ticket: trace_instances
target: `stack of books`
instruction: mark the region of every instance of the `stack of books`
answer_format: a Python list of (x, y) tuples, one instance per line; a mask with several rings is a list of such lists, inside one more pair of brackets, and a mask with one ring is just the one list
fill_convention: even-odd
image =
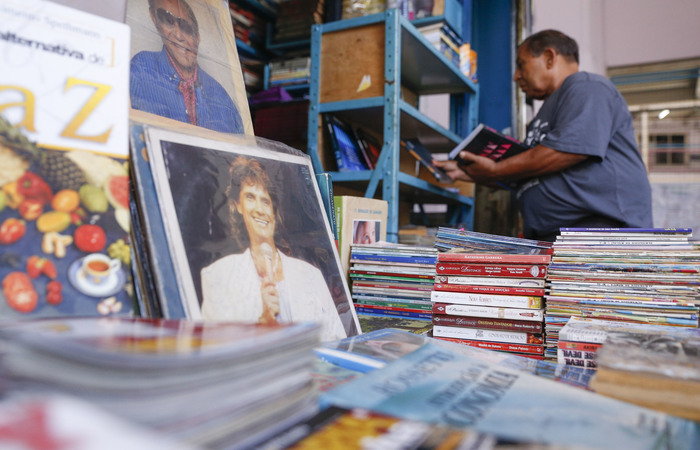
[(460, 248), (470, 252), (474, 252), (508, 254), (512, 253), (519, 254), (552, 254), (552, 243), (543, 241), (533, 240), (514, 237), (497, 235), (447, 227), (439, 227), (436, 234), (434, 246), (440, 251), (446, 251), (453, 248)]
[[(342, 0), (342, 6), (341, 17), (336, 18), (345, 20), (356, 17), (361, 17), (386, 11), (387, 3), (385, 0), (366, 0), (362, 1), (352, 0)], [(337, 2), (330, 2), (330, 6)]]
[(351, 245), (349, 275), (352, 282), (352, 297), (358, 317), (365, 315), (408, 318), (425, 321), (431, 321), (431, 303), (430, 298), (435, 276), (435, 268), (438, 252), (434, 248), (426, 247), (395, 245), (383, 243), (355, 244)]
[(381, 368), (370, 372), (321, 395), (321, 404), (349, 408), (361, 408), (406, 419), (471, 429), (481, 433), (494, 434), (497, 438), (518, 442), (549, 444), (538, 448), (559, 448), (574, 445), (583, 448), (627, 448), (649, 449), (662, 447), (688, 449), (697, 447), (700, 439), (697, 423), (596, 394), (592, 392), (509, 368), (499, 363), (464, 354), (433, 343), (428, 343)]
[(576, 316), (571, 316), (557, 334), (556, 345), (557, 363), (572, 366), (585, 367), (593, 369), (597, 368), (595, 357), (596, 352), (601, 348), (607, 337), (609, 331), (617, 329), (639, 330), (647, 325), (634, 324), (596, 319), (583, 318)]
[(598, 229), (562, 228), (561, 233), (553, 245), (553, 255), (547, 278), (546, 313), (546, 329), (549, 348), (557, 348), (558, 332), (571, 316), (593, 318), (634, 323), (670, 325), (680, 327), (697, 327), (700, 277), (700, 247), (689, 240), (692, 229)]
[(560, 365), (550, 361), (538, 360), (510, 353), (496, 353), (489, 350), (438, 339), (393, 328), (385, 328), (334, 341), (324, 342), (314, 350), (321, 362), (334, 365), (340, 369), (361, 373), (366, 373), (383, 368), (388, 364), (407, 355), (421, 347), (430, 344), (438, 345), (453, 352), (478, 359), (580, 388), (588, 390), (590, 379), (596, 372), (582, 368)]
[(695, 329), (665, 327), (663, 331), (637, 330), (639, 331), (623, 330), (610, 331), (602, 347), (597, 354), (598, 371), (590, 384), (596, 392), (625, 401), (696, 421), (700, 421), (700, 350), (700, 333)]
[(325, 0), (287, 0), (279, 3), (279, 11), (276, 19), (274, 32), (272, 38), (272, 43), (276, 44), (287, 43), (290, 41), (310, 39), (311, 33), (311, 29), (312, 25), (323, 23), (325, 14)]
[(245, 8), (230, 1), (229, 8), (234, 29), (234, 35), (240, 42), (257, 49), (261, 49), (264, 45), (266, 32), (267, 22), (265, 18), (250, 8)]
[(654, 334), (683, 333), (696, 334), (698, 330), (693, 328), (675, 327), (598, 319), (584, 318), (572, 316), (560, 330), (557, 337), (557, 362), (561, 364), (596, 369), (597, 365), (597, 352), (601, 349), (611, 333), (621, 332)]
[(270, 3), (256, 2), (257, 7), (246, 7), (230, 2), (229, 7), (236, 43), (239, 50), (239, 59), (247, 94), (251, 95), (263, 89), (264, 73), (264, 63), (260, 56), (265, 54), (265, 44), (267, 32), (267, 25), (270, 20), (271, 15), (275, 14), (276, 6)]
[(282, 60), (271, 61), (269, 65), (270, 75), (268, 84), (272, 87), (278, 86), (285, 87), (302, 84), (308, 84), (310, 75), (310, 66), (311, 60), (310, 56), (301, 56)]
[(49, 391), (78, 397), (121, 417), (166, 435), (177, 442), (199, 448), (240, 448), (252, 445), (315, 413), (317, 409), (317, 395), (310, 373), (314, 360), (312, 349), (319, 344), (318, 326), (311, 324), (267, 326), (150, 319), (102, 318), (68, 318), (25, 321), (1, 327), (3, 385), (12, 391), (39, 392)]
[(459, 68), (460, 65), (460, 48), (463, 42), (456, 32), (448, 25), (443, 21), (419, 27), (418, 30), (428, 41), (434, 47), (452, 63)]
[(440, 339), (450, 340), (478, 347), (519, 354), (535, 358), (542, 359), (544, 354), (544, 289), (547, 267), (551, 259), (550, 248), (546, 245), (532, 245), (531, 241), (459, 230), (440, 228), (438, 234), (439, 246), (453, 245), (451, 250), (439, 254), (435, 282), (431, 298), (433, 305), (433, 336)]

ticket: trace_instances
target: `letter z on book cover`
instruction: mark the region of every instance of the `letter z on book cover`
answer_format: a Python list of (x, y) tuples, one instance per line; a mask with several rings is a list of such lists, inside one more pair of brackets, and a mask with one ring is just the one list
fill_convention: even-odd
[(119, 314), (133, 315), (129, 236), (130, 220), (128, 149), (128, 83), (130, 30), (127, 25), (48, 1), (32, 0), (5, 0), (0, 9), (0, 68), (0, 276), (3, 292), (0, 302), (0, 316), (3, 320), (74, 315), (90, 316)]
[(461, 164), (466, 163), (459, 156), (460, 152), (465, 150), (477, 155), (487, 157), (495, 161), (499, 161), (523, 152), (529, 148), (515, 139), (483, 124), (479, 124), (466, 138), (449, 153), (449, 159), (455, 159)]

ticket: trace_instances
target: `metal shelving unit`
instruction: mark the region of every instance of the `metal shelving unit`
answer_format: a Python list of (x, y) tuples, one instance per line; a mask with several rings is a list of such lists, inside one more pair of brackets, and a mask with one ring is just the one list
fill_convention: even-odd
[[(443, 203), (463, 205), (469, 209), (468, 222), (473, 221), (473, 199), (410, 175), (399, 171), (400, 139), (417, 138), (433, 152), (445, 152), (454, 147), (477, 122), (478, 87), (425, 39), (409, 21), (400, 16), (397, 10), (392, 9), (383, 13), (320, 25), (312, 26), (311, 49), (311, 71), (308, 146), (308, 151), (317, 172), (329, 172), (323, 165), (319, 137), (320, 114), (333, 113), (344, 119), (370, 130), (375, 130), (382, 138), (382, 150), (376, 169), (356, 172), (330, 172), (335, 185), (339, 183), (364, 192), (364, 197), (374, 197), (381, 185), (381, 197), (390, 204), (386, 239), (396, 242), (398, 235), (398, 199), (422, 203)], [(442, 93), (452, 94), (451, 129), (445, 128), (423, 114), (415, 107), (401, 99), (401, 86), (409, 89), (419, 96)], [(374, 90), (362, 91), (351, 89), (358, 81), (351, 78), (362, 74), (363, 66), (370, 72), (374, 64), (382, 65), (383, 75), (375, 69), (375, 78), (381, 78), (382, 89), (374, 79)], [(372, 47), (361, 40), (383, 35), (384, 42)], [(347, 65), (348, 80), (344, 80), (344, 67), (322, 67), (341, 63)], [(364, 50), (363, 44), (371, 50), (353, 54), (353, 46)]]

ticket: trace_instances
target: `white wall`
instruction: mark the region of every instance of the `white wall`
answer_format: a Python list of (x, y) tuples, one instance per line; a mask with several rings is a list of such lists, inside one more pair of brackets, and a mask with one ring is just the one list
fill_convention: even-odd
[(533, 31), (551, 28), (557, 29), (573, 37), (580, 44), (581, 70), (604, 74), (607, 67), (680, 59), (700, 56), (700, 1), (696, 0), (533, 0)]
[(626, 65), (687, 58), (700, 56), (700, 1), (696, 0), (603, 0), (606, 46), (606, 65), (611, 66)]
[(556, 29), (568, 35), (577, 41), (579, 48), (580, 69), (586, 71), (605, 75), (606, 68), (605, 55), (605, 38), (602, 20), (604, 0), (532, 0), (533, 10), (533, 33), (546, 29)]

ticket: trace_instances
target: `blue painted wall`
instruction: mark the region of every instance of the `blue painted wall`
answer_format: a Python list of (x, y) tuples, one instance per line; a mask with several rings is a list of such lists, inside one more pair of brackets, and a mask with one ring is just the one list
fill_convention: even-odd
[(512, 59), (511, 36), (512, 7), (511, 0), (471, 0), (472, 6), (472, 19), (470, 23), (473, 47), (477, 52), (477, 73), (479, 88), (479, 121), (499, 130), (511, 127), (511, 93), (513, 89), (511, 59)]

